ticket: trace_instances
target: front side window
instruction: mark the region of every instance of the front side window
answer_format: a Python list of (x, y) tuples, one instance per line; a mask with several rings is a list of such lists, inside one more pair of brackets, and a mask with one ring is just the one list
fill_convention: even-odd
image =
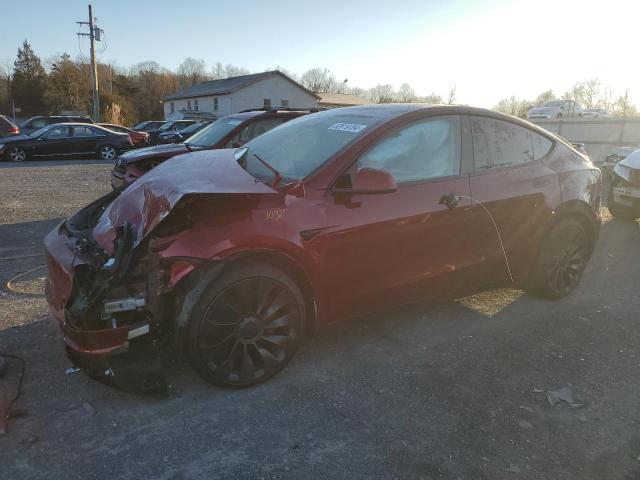
[(73, 127), (72, 130), (72, 136), (75, 137), (103, 136), (101, 135), (104, 135), (100, 132), (90, 127)]
[(44, 120), (46, 119), (37, 119), (33, 121), (32, 121), (30, 125), (28, 125), (32, 128), (41, 128), (47, 125), (47, 122)]
[(270, 118), (268, 119), (260, 120), (252, 123), (241, 129), (235, 140), (237, 144), (241, 145), (261, 135), (274, 128), (282, 123), (282, 118)]
[(405, 127), (385, 138), (378, 143), (358, 160), (357, 169), (368, 167), (386, 171), (395, 177), (397, 182), (409, 182), (456, 175), (460, 174), (460, 136), (459, 117), (455, 115), (434, 118), (420, 121)]
[(244, 122), (244, 118), (230, 117), (224, 117), (213, 122), (189, 138), (188, 143), (190, 145), (198, 147), (211, 147), (215, 145), (231, 132)]
[(476, 171), (522, 164), (535, 159), (530, 130), (504, 121), (483, 117), (471, 117), (471, 124), (475, 167)]
[(55, 127), (57, 128), (53, 128), (46, 133), (45, 136), (46, 139), (53, 139), (66, 138), (69, 136), (68, 127)]

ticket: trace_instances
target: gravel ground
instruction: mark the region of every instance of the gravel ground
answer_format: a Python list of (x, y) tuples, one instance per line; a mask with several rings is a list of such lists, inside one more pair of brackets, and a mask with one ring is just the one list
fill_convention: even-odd
[[(319, 331), (280, 375), (256, 388), (235, 391), (210, 387), (177, 361), (166, 364), (170, 392), (164, 397), (140, 397), (114, 390), (79, 373), (64, 374), (69, 365), (55, 326), (47, 317), (45, 304), (39, 293), (41, 272), (36, 270), (11, 285), (30, 293), (11, 293), (4, 284), (15, 275), (38, 267), (42, 257), (22, 257), (40, 253), (42, 237), (63, 217), (108, 189), (108, 164), (97, 162), (45, 162), (0, 166), (0, 350), (22, 355), (29, 363), (20, 405), (28, 409), (27, 417), (10, 421), (8, 434), (0, 438), (0, 479), (141, 479), (254, 478), (577, 479), (640, 479), (640, 387), (637, 380), (640, 363), (640, 292), (640, 263), (637, 259), (640, 237), (638, 226), (607, 219), (592, 261), (578, 290), (560, 302), (541, 301), (515, 290), (499, 290), (434, 307), (417, 306), (344, 323)], [(545, 392), (567, 386), (574, 396), (573, 406), (563, 402), (551, 407)], [(15, 373), (3, 380), (6, 390), (15, 379)]]

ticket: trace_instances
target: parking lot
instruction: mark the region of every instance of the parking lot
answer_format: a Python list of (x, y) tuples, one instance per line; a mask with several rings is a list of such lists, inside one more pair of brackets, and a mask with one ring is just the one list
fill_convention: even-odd
[[(0, 351), (20, 355), (28, 362), (20, 406), (28, 409), (27, 417), (10, 420), (8, 434), (0, 438), (0, 465), (3, 479), (60, 478), (238, 478), (625, 479), (640, 478), (640, 386), (637, 380), (640, 367), (640, 261), (640, 232), (638, 225), (605, 218), (599, 243), (578, 291), (558, 302), (541, 301), (515, 290), (500, 290), (438, 306), (418, 305), (329, 327), (316, 333), (282, 373), (265, 384), (250, 389), (228, 390), (207, 385), (179, 361), (166, 360), (169, 394), (161, 397), (143, 397), (121, 392), (90, 379), (81, 372), (65, 374), (70, 365), (42, 295), (42, 238), (64, 217), (109, 189), (110, 162), (92, 161), (0, 163)], [(574, 402), (551, 405), (546, 392), (569, 387)], [(7, 389), (16, 382), (15, 369), (0, 383)]]

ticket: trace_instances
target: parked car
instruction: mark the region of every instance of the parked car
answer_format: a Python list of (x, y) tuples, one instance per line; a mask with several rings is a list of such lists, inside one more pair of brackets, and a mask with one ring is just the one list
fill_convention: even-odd
[(133, 145), (137, 147), (144, 146), (148, 145), (149, 133), (137, 131), (123, 126), (111, 124), (104, 123), (100, 123), (99, 125), (110, 130), (121, 133), (125, 133), (129, 135), (132, 141)]
[(190, 137), (187, 142), (178, 144), (160, 145), (122, 154), (118, 159), (111, 175), (111, 184), (114, 189), (134, 181), (157, 165), (174, 156), (198, 150), (237, 147), (283, 123), (311, 112), (307, 110), (299, 110), (289, 109), (283, 110), (273, 109), (265, 110), (261, 109), (237, 113), (217, 120)]
[(453, 297), (512, 283), (540, 296), (555, 299), (569, 295), (579, 283), (599, 234), (600, 171), (570, 144), (525, 121), (491, 111), (467, 107), (390, 104), (339, 108), (309, 115), (284, 124), (236, 148), (194, 152), (166, 161), (125, 189), (115, 190), (81, 210), (45, 237), (48, 272), (46, 296), (74, 362), (98, 375), (119, 378), (118, 363), (132, 373), (139, 358), (151, 361), (170, 340), (184, 351), (196, 371), (211, 383), (237, 387), (258, 384), (279, 372), (293, 356), (307, 331), (344, 319), (416, 301)]
[(583, 117), (602, 118), (611, 118), (612, 114), (605, 109), (601, 108), (597, 108), (595, 109), (591, 109), (583, 110), (582, 115)]
[(640, 150), (637, 149), (616, 162), (610, 177), (611, 183), (607, 205), (610, 212), (613, 216), (625, 220), (632, 221), (640, 218)]
[(164, 123), (159, 127), (155, 129), (145, 130), (149, 135), (149, 142), (153, 144), (157, 138), (160, 134), (168, 131), (179, 130), (183, 129), (195, 123), (195, 120), (180, 120), (176, 121), (168, 121)]
[(28, 119), (20, 124), (20, 132), (25, 135), (29, 135), (33, 132), (49, 125), (61, 123), (83, 123), (94, 124), (93, 120), (89, 117), (83, 116), (67, 116), (60, 115), (56, 116), (36, 116)]
[(147, 132), (148, 131), (157, 129), (167, 122), (165, 121), (144, 121), (140, 123), (133, 127), (134, 130)]
[(20, 134), (20, 130), (18, 126), (8, 117), (4, 115), (0, 115), (0, 138), (8, 137), (18, 135)]
[(33, 132), (29, 136), (23, 135), (5, 138), (0, 141), (0, 158), (10, 161), (21, 162), (31, 158), (46, 157), (85, 156), (98, 156), (105, 160), (114, 160), (119, 152), (132, 148), (133, 144), (129, 135), (113, 131), (99, 126), (80, 123), (63, 123), (46, 126)]
[(182, 143), (190, 137), (211, 123), (213, 121), (200, 121), (202, 122), (197, 122), (181, 130), (172, 130), (164, 132), (159, 135), (156, 140), (156, 144)]
[(530, 110), (527, 115), (529, 119), (544, 119), (568, 117), (574, 117), (572, 116), (583, 117), (582, 108), (580, 104), (572, 100), (553, 100), (545, 103), (541, 106), (535, 107)]

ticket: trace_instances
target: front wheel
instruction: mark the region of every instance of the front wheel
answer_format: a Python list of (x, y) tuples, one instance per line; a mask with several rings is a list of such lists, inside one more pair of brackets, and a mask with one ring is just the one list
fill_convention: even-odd
[(526, 290), (533, 294), (544, 298), (555, 299), (563, 298), (573, 291), (579, 283), (585, 269), (591, 253), (589, 236), (584, 226), (575, 219), (568, 218), (559, 221), (552, 227), (543, 241)]
[(186, 339), (186, 353), (191, 364), (202, 377), (213, 384), (234, 387), (246, 387), (263, 382), (279, 372), (290, 360), (301, 342), (305, 321), (305, 304), (300, 289), (288, 275), (276, 268), (261, 262), (245, 262), (234, 266), (212, 283), (194, 307), (187, 326)]
[(102, 160), (114, 160), (117, 155), (117, 148), (111, 145), (103, 145), (99, 150), (99, 155)]
[(22, 162), (26, 160), (27, 156), (27, 155), (24, 149), (20, 147), (13, 147), (8, 150), (8, 151), (6, 155), (7, 159), (14, 162)]

